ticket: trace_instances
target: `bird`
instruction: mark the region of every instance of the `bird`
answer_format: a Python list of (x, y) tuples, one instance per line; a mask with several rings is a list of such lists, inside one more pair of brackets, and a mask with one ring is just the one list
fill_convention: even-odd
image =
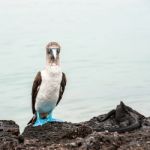
[(52, 113), (56, 106), (58, 105), (62, 98), (63, 94), (65, 90), (67, 80), (64, 72), (62, 72), (60, 62), (60, 54), (61, 46), (56, 42), (49, 42), (46, 47), (46, 65), (44, 69), (38, 72), (35, 78), (33, 83), (31, 96), (32, 102), (32, 111), (33, 115), (32, 119), (28, 122), (28, 125), (32, 124), (33, 126), (37, 126), (42, 125), (48, 122), (56, 121), (60, 121), (61, 123), (61, 120), (53, 118), (52, 115)]

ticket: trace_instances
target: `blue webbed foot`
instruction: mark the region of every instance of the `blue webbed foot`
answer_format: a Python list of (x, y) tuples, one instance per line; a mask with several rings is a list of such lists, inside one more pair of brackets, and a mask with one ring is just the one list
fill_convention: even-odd
[(59, 119), (53, 118), (51, 113), (47, 115), (49, 116), (45, 117), (47, 118), (41, 119), (39, 114), (37, 111), (37, 119), (33, 126), (41, 126), (49, 122), (63, 122), (63, 121)]

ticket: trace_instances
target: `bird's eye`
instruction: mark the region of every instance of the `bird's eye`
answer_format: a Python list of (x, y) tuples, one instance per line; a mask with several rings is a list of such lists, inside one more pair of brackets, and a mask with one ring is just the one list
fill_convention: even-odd
[(60, 53), (60, 49), (58, 47), (57, 49), (57, 53)]
[(49, 54), (51, 54), (52, 50), (50, 49), (48, 49), (47, 52)]

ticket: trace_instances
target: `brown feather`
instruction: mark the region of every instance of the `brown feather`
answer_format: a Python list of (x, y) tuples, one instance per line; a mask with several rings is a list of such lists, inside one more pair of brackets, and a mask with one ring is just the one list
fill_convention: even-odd
[(67, 82), (65, 73), (62, 73), (62, 80), (60, 85), (59, 96), (58, 100), (56, 104), (57, 106), (59, 104), (60, 100), (61, 100), (65, 89), (66, 83)]
[(32, 111), (34, 115), (30, 121), (29, 120), (28, 125), (33, 124), (34, 124), (34, 123), (36, 120), (37, 116), (36, 115), (35, 104), (37, 95), (42, 81), (41, 72), (38, 72), (34, 80), (32, 88)]
[(42, 81), (41, 72), (38, 72), (33, 83), (32, 90), (32, 111), (34, 115), (36, 111), (35, 108), (35, 104), (37, 95)]

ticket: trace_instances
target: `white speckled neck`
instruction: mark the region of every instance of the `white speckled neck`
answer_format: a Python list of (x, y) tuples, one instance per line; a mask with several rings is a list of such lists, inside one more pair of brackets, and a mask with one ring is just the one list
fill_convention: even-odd
[(46, 69), (48, 72), (49, 73), (55, 74), (61, 72), (61, 67), (58, 65), (51, 65), (53, 66), (48, 65), (47, 67), (46, 65)]

